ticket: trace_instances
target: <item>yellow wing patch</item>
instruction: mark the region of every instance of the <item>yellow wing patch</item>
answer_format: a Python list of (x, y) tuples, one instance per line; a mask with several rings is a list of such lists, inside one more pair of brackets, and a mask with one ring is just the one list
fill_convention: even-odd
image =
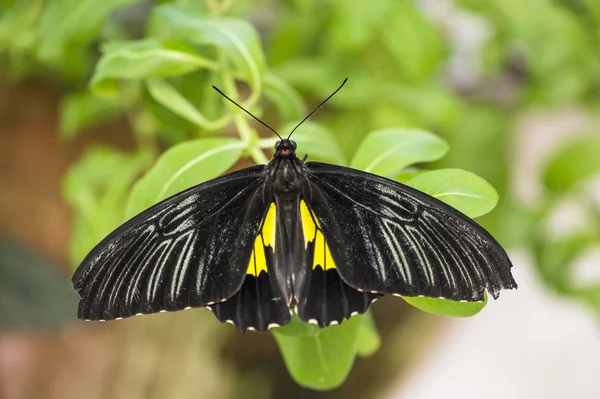
[(272, 203), (262, 223), (255, 241), (253, 250), (250, 259), (247, 273), (258, 277), (262, 271), (267, 272), (267, 265), (266, 248), (269, 247), (274, 248), (275, 244), (275, 232), (276, 210), (275, 203)]
[(309, 210), (305, 202), (301, 199), (300, 203), (301, 219), (303, 229), (305, 244), (305, 248), (308, 247), (308, 243), (310, 242), (314, 243), (314, 253), (312, 267), (313, 269), (319, 266), (325, 270), (336, 268), (329, 247), (326, 242), (318, 221), (313, 212)]

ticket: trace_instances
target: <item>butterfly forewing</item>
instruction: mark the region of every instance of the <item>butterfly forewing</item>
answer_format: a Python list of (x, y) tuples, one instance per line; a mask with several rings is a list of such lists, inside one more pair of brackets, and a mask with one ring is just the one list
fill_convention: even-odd
[(496, 298), (501, 289), (515, 288), (516, 284), (510, 272), (511, 263), (505, 252), (492, 236), (465, 215), (436, 199), (397, 182), (348, 168), (318, 163), (306, 163), (303, 195), (319, 221), (342, 280), (355, 289), (385, 294), (436, 297), (461, 301), (482, 301), (485, 289)]
[(248, 270), (248, 260), (253, 250), (254, 239), (272, 201), (269, 186), (264, 184), (266, 166), (257, 166), (232, 173), (184, 191), (146, 210), (117, 229), (94, 248), (81, 264), (73, 277), (74, 286), (80, 296), (79, 318), (93, 320), (107, 320), (135, 315), (209, 305), (229, 298), (239, 291)]

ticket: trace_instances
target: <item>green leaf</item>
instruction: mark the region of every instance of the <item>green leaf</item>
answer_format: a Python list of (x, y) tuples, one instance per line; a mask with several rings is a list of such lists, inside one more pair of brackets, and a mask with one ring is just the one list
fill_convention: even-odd
[(357, 354), (361, 357), (368, 357), (374, 354), (381, 346), (381, 337), (378, 331), (370, 311), (369, 311), (363, 315), (363, 322), (359, 332), (357, 347)]
[(294, 315), (291, 320), (287, 325), (273, 329), (271, 331), (280, 335), (291, 337), (316, 337), (322, 333), (323, 329), (316, 325), (310, 323), (306, 323), (301, 320), (298, 316)]
[(589, 249), (597, 245), (600, 238), (597, 227), (590, 231), (577, 232), (575, 235), (559, 238), (553, 238), (549, 237), (545, 228), (540, 229), (534, 239), (533, 246), (533, 254), (536, 260), (534, 263), (540, 277), (546, 285), (553, 288), (556, 292), (563, 293), (568, 293), (574, 290), (575, 285), (573, 269), (574, 264), (577, 257)]
[(495, 188), (482, 178), (470, 172), (459, 169), (441, 169), (437, 170), (424, 172), (408, 181), (407, 185), (424, 192), (444, 202), (472, 218), (481, 216), (491, 211), (497, 204), (499, 196)]
[(399, 73), (410, 81), (429, 79), (433, 77), (444, 58), (445, 52), (445, 44), (441, 36), (440, 32), (416, 5), (411, 2), (398, 2), (393, 2), (393, 8), (388, 11), (389, 18), (385, 24), (385, 29), (381, 30), (380, 39), (385, 45), (388, 53), (396, 63)]
[[(306, 121), (294, 132), (292, 139), (298, 144), (298, 157), (302, 158), (304, 154), (308, 154), (308, 161), (315, 161), (328, 162), (341, 165), (348, 164), (339, 145), (333, 133), (324, 126), (315, 122)], [(297, 122), (293, 122), (286, 125), (282, 128), (282, 132), (290, 132), (297, 124)], [(283, 133), (287, 136), (288, 133)]]
[(399, 173), (399, 174), (395, 176), (394, 180), (395, 180), (404, 184), (408, 184), (406, 183), (420, 174), (426, 172), (426, 171), (416, 167), (409, 167), (404, 169)]
[(299, 327), (298, 323), (305, 324), (298, 320), (294, 321), (286, 326), (272, 330), (275, 339), (279, 347), (288, 370), (296, 382), (302, 386), (316, 390), (330, 390), (340, 386), (345, 380), (353, 365), (364, 320), (360, 314), (345, 321), (340, 325), (335, 325), (322, 329), (302, 330), (298, 334)]
[(155, 12), (157, 18), (162, 27), (163, 31), (167, 29), (170, 36), (189, 41), (198, 44), (215, 46), (225, 53), (227, 57), (235, 67), (234, 74), (243, 78), (250, 82), (252, 92), (246, 103), (253, 104), (259, 99), (261, 88), (261, 76), (265, 68), (265, 59), (259, 36), (253, 26), (240, 19), (208, 16), (190, 12), (173, 5), (165, 5), (157, 8)]
[(149, 93), (155, 101), (171, 110), (171, 111), (196, 125), (208, 130), (215, 130), (223, 128), (227, 124), (231, 118), (229, 115), (216, 120), (210, 120), (203, 114), (180, 93), (164, 79), (156, 78), (146, 80), (146, 86)]
[(60, 129), (62, 138), (72, 138), (82, 130), (90, 126), (113, 119), (123, 112), (118, 103), (105, 99), (101, 99), (87, 91), (85, 92), (77, 92), (71, 93), (64, 97), (60, 105)]
[(487, 293), (484, 293), (484, 302), (462, 302), (436, 298), (416, 297), (402, 297), (406, 302), (428, 313), (439, 315), (454, 317), (469, 317), (475, 315), (484, 308), (487, 303)]
[(91, 42), (95, 39), (110, 13), (117, 8), (127, 4), (135, 3), (140, 0), (55, 0), (47, 2), (36, 28), (36, 37), (39, 57), (47, 63), (55, 65), (61, 65), (66, 61), (72, 62), (73, 50), (83, 52), (84, 46)]
[(96, 94), (110, 97), (118, 94), (118, 79), (141, 79), (151, 77), (159, 77), (179, 75), (201, 68), (215, 69), (216, 65), (212, 60), (202, 57), (190, 46), (184, 42), (175, 40), (162, 40), (150, 38), (142, 40), (127, 42), (112, 42), (105, 46), (103, 55), (97, 65), (91, 81), (91, 88)]
[(544, 176), (544, 181), (547, 188), (552, 191), (557, 192), (562, 192), (566, 191), (579, 182), (600, 172), (600, 138), (596, 137), (582, 137), (565, 147), (550, 160), (545, 169)]
[(63, 193), (76, 214), (70, 247), (70, 257), (73, 265), (77, 265), (92, 248), (123, 221), (123, 213), (129, 188), (149, 159), (147, 153), (125, 154), (113, 149), (102, 147), (90, 147), (77, 163), (70, 168), (63, 182)]
[(359, 146), (350, 164), (351, 167), (382, 176), (392, 176), (404, 168), (415, 163), (434, 161), (443, 157), (449, 149), (445, 141), (433, 134), (422, 130), (391, 128), (370, 132)]
[(220, 175), (233, 166), (241, 156), (245, 146), (240, 140), (226, 138), (206, 138), (186, 142), (173, 147), (166, 151), (144, 177), (139, 180), (132, 189), (127, 206), (126, 216), (131, 217), (164, 199), (179, 192)]
[(35, 1), (15, 1), (14, 4), (8, 5), (0, 9), (0, 53), (4, 53), (7, 50), (22, 50), (29, 49), (35, 42), (35, 37), (32, 31), (38, 21), (41, 12), (44, 6), (44, 0), (37, 0)]

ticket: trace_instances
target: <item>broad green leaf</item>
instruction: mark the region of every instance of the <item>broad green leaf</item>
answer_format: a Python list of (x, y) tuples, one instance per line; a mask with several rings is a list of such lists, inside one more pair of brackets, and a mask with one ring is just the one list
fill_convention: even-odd
[(225, 53), (225, 54), (235, 67), (234, 74), (242, 77), (250, 83), (252, 91), (251, 95), (247, 102), (251, 104), (255, 103), (260, 95), (261, 87), (261, 76), (265, 68), (265, 59), (259, 36), (254, 27), (243, 20), (231, 18), (208, 16), (187, 11), (173, 5), (165, 5), (157, 8), (155, 12), (160, 23), (169, 29), (169, 35), (198, 44), (215, 46)]
[(470, 217), (475, 218), (483, 215), (491, 211), (497, 204), (499, 196), (494, 187), (482, 178), (472, 173), (459, 169), (442, 169), (424, 172), (408, 181), (407, 185), (424, 192), (450, 205)]
[(143, 40), (127, 42), (112, 42), (105, 46), (103, 55), (97, 65), (91, 81), (91, 88), (97, 94), (110, 97), (118, 94), (118, 79), (141, 79), (151, 77), (163, 77), (183, 74), (199, 68), (216, 68), (216, 64), (211, 60), (200, 55), (190, 46), (183, 41), (149, 38)]
[(332, 48), (342, 50), (342, 52), (353, 51), (361, 52), (368, 46), (370, 41), (374, 35), (380, 36), (380, 26), (387, 25), (390, 14), (390, 6), (394, 1), (382, 0), (374, 2), (353, 2), (351, 7), (348, 2), (343, 0), (336, 0), (329, 6), (334, 8), (331, 17), (331, 21), (328, 21), (328, 40), (327, 44)]
[(39, 50), (39, 57), (47, 62), (54, 64), (61, 63), (67, 58), (73, 48), (81, 48), (94, 40), (110, 13), (117, 8), (127, 4), (135, 3), (140, 0), (55, 0), (47, 2), (37, 26), (36, 37)]
[[(332, 163), (344, 166), (347, 162), (340, 147), (334, 135), (324, 126), (315, 122), (306, 121), (295, 131), (291, 138), (297, 143), (297, 157), (302, 158), (305, 154), (309, 155), (307, 161), (319, 161)], [(297, 124), (297, 122), (286, 124), (282, 129), (282, 136), (287, 136)]]
[(164, 79), (157, 78), (149, 79), (145, 82), (149, 93), (155, 101), (171, 110), (176, 114), (193, 123), (207, 130), (216, 130), (224, 127), (231, 118), (226, 116), (216, 120), (210, 120), (206, 117), (180, 93)]
[(351, 167), (383, 176), (392, 176), (406, 167), (416, 163), (434, 161), (444, 156), (448, 150), (448, 146), (442, 139), (431, 133), (422, 130), (391, 128), (370, 132), (359, 146), (350, 164)]
[(389, 17), (384, 29), (381, 30), (380, 39), (385, 45), (388, 52), (398, 67), (398, 72), (411, 81), (427, 79), (433, 77), (444, 58), (446, 52), (445, 45), (439, 30), (433, 24), (418, 8), (416, 4), (409, 2), (398, 1), (393, 3), (393, 8), (389, 10)]
[(7, 50), (25, 50), (32, 46), (35, 42), (35, 36), (32, 31), (44, 7), (44, 0), (37, 0), (35, 1), (17, 1), (13, 4), (9, 6), (5, 6), (6, 9), (0, 9), (0, 54)]
[(301, 320), (297, 315), (294, 315), (291, 320), (287, 325), (273, 329), (271, 331), (280, 335), (292, 337), (316, 337), (322, 333), (323, 329), (316, 325), (310, 323), (306, 323)]
[(420, 174), (425, 172), (427, 172), (423, 170), (416, 167), (410, 167), (403, 169), (399, 174), (395, 176), (394, 180), (395, 180), (404, 184), (406, 184), (406, 183)]
[(298, 92), (284, 80), (271, 73), (266, 73), (264, 77), (264, 95), (276, 106), (281, 118), (286, 121), (295, 120), (301, 120), (307, 113), (306, 106), (302, 98)]
[(577, 183), (600, 172), (600, 137), (581, 137), (564, 148), (550, 160), (545, 169), (544, 176), (544, 181), (547, 188), (552, 191), (557, 192), (563, 192), (567, 190)]
[(62, 99), (60, 106), (60, 124), (61, 136), (65, 138), (72, 138), (80, 131), (88, 127), (114, 118), (123, 112), (118, 103), (107, 99), (100, 98), (87, 91), (85, 92), (76, 92), (69, 94)]
[(217, 177), (233, 166), (241, 156), (245, 146), (241, 141), (229, 138), (206, 138), (186, 142), (175, 146), (166, 151), (144, 177), (139, 180), (132, 189), (127, 206), (126, 217), (131, 217), (162, 200), (179, 192), (210, 179)]
[(485, 297), (483, 302), (462, 302), (436, 298), (416, 297), (402, 297), (407, 303), (428, 313), (439, 315), (455, 317), (469, 317), (479, 313), (480, 310), (484, 308), (487, 303), (487, 293), (484, 293)]
[(381, 346), (381, 337), (378, 331), (370, 311), (369, 311), (362, 316), (363, 322), (359, 332), (357, 347), (357, 354), (361, 357), (368, 357), (374, 354)]
[(534, 262), (539, 275), (546, 285), (551, 287), (558, 292), (566, 293), (572, 290), (574, 286), (573, 270), (574, 262), (579, 255), (588, 249), (592, 248), (597, 245), (600, 238), (598, 230), (579, 232), (572, 236), (563, 237), (558, 239), (550, 238), (546, 231), (539, 231), (534, 240), (533, 245), (533, 252), (536, 262)]
[[(359, 335), (364, 321), (362, 315), (358, 315), (346, 320), (340, 325), (336, 325), (321, 329), (313, 330), (303, 334), (297, 334), (298, 327), (293, 324), (272, 330), (275, 339), (279, 347), (289, 372), (297, 383), (305, 387), (317, 390), (330, 390), (339, 386), (343, 383), (351, 369), (357, 352)], [(305, 324), (299, 321), (297, 323)]]
[(91, 147), (76, 164), (70, 168), (63, 182), (63, 193), (75, 213), (73, 233), (70, 245), (70, 257), (73, 265), (77, 265), (94, 246), (122, 222), (125, 205), (129, 188), (149, 159), (146, 153), (126, 154), (113, 149), (101, 147)]

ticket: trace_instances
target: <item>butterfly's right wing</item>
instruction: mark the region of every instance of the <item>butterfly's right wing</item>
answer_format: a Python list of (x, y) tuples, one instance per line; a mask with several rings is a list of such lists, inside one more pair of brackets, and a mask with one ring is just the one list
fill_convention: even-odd
[(310, 161), (305, 166), (305, 181), (303, 187), (303, 198), (314, 213), (341, 278), (348, 285), (360, 291), (409, 296), (421, 296), (450, 299), (458, 301), (483, 301), (485, 290), (496, 299), (500, 290), (518, 287), (511, 274), (512, 264), (505, 251), (487, 231), (459, 211), (428, 195), (394, 181), (353, 169)]
[(265, 166), (256, 166), (232, 173), (196, 186), (167, 199), (136, 216), (117, 229), (96, 246), (83, 261), (73, 276), (74, 287), (80, 296), (78, 318), (92, 320), (107, 320), (168, 310), (175, 310), (209, 305), (232, 297), (241, 287), (246, 275), (256, 235), (272, 201), (271, 185), (266, 184)]

